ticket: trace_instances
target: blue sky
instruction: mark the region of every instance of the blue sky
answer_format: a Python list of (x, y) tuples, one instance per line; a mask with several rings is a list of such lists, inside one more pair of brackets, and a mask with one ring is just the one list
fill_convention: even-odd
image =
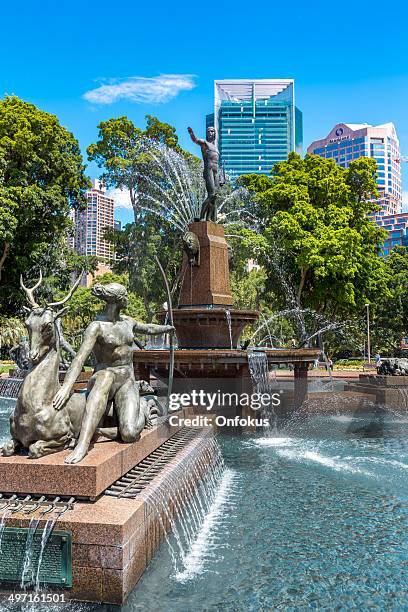
[[(2, 17), (0, 81), (1, 94), (15, 94), (55, 114), (77, 137), (83, 150), (96, 139), (98, 122), (113, 116), (128, 115), (137, 125), (144, 126), (144, 114), (151, 113), (176, 126), (182, 147), (194, 150), (185, 129), (190, 124), (199, 134), (203, 132), (205, 114), (212, 109), (213, 80), (219, 78), (295, 78), (297, 103), (304, 117), (304, 151), (313, 139), (325, 136), (336, 122), (395, 123), (403, 154), (408, 155), (408, 39), (406, 32), (408, 9), (401, 0), (392, 3), (358, 0), (335, 3), (317, 1), (265, 2), (252, 3), (240, 0), (203, 3), (180, 1), (175, 2), (122, 0), (118, 2), (75, 0), (7, 2), (1, 9)], [(403, 167), (404, 189), (408, 193), (408, 163)], [(132, 219), (130, 212), (119, 209), (118, 216), (124, 221)], [(97, 177), (97, 169), (89, 166), (89, 176)], [(104, 86), (97, 94), (84, 94)], [(174, 75), (163, 80), (159, 75)]]

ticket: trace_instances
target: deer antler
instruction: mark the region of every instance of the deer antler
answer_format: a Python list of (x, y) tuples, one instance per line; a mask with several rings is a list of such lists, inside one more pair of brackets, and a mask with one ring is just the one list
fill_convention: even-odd
[(55, 302), (47, 303), (47, 307), (51, 308), (53, 307), (60, 306), (64, 304), (69, 300), (79, 284), (82, 276), (82, 272), (81, 272), (74, 284), (69, 291), (69, 293), (62, 300)]
[(40, 308), (40, 307), (35, 300), (34, 295), (34, 291), (41, 285), (42, 281), (42, 271), (40, 270), (39, 280), (38, 281), (32, 288), (28, 288), (24, 285), (22, 273), (20, 276), (20, 284), (22, 288), (25, 292), (27, 296), (29, 302), (33, 308)]

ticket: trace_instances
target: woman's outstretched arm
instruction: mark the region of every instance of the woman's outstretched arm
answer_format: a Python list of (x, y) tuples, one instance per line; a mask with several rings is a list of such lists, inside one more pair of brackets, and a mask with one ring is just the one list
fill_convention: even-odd
[(134, 321), (133, 329), (134, 333), (141, 333), (151, 335), (157, 335), (165, 333), (173, 333), (175, 330), (174, 326), (168, 325), (146, 324)]

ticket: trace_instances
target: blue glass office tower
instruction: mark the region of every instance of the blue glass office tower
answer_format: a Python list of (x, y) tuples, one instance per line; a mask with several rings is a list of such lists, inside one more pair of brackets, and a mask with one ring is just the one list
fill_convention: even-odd
[(232, 180), (243, 174), (252, 173), (269, 174), (275, 162), (286, 160), (291, 150), (302, 154), (302, 114), (295, 105), (294, 83), (293, 79), (262, 79), (258, 80), (223, 80), (215, 81), (214, 112), (206, 117), (206, 126), (214, 125), (216, 129), (221, 163), (225, 171)]

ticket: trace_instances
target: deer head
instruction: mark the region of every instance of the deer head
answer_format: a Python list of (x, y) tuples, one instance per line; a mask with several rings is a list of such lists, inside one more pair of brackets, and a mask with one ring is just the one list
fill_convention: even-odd
[(64, 307), (56, 311), (53, 308), (64, 305), (70, 298), (79, 284), (82, 275), (80, 275), (66, 296), (61, 301), (48, 303), (43, 307), (38, 304), (34, 297), (34, 291), (42, 284), (42, 274), (40, 271), (40, 276), (38, 282), (31, 288), (27, 288), (24, 284), (22, 276), (20, 278), (20, 283), (22, 288), (25, 292), (31, 308), (26, 308), (30, 314), (25, 321), (29, 336), (29, 359), (34, 364), (38, 363), (52, 348), (58, 348), (59, 342), (58, 320), (66, 311), (68, 307)]

